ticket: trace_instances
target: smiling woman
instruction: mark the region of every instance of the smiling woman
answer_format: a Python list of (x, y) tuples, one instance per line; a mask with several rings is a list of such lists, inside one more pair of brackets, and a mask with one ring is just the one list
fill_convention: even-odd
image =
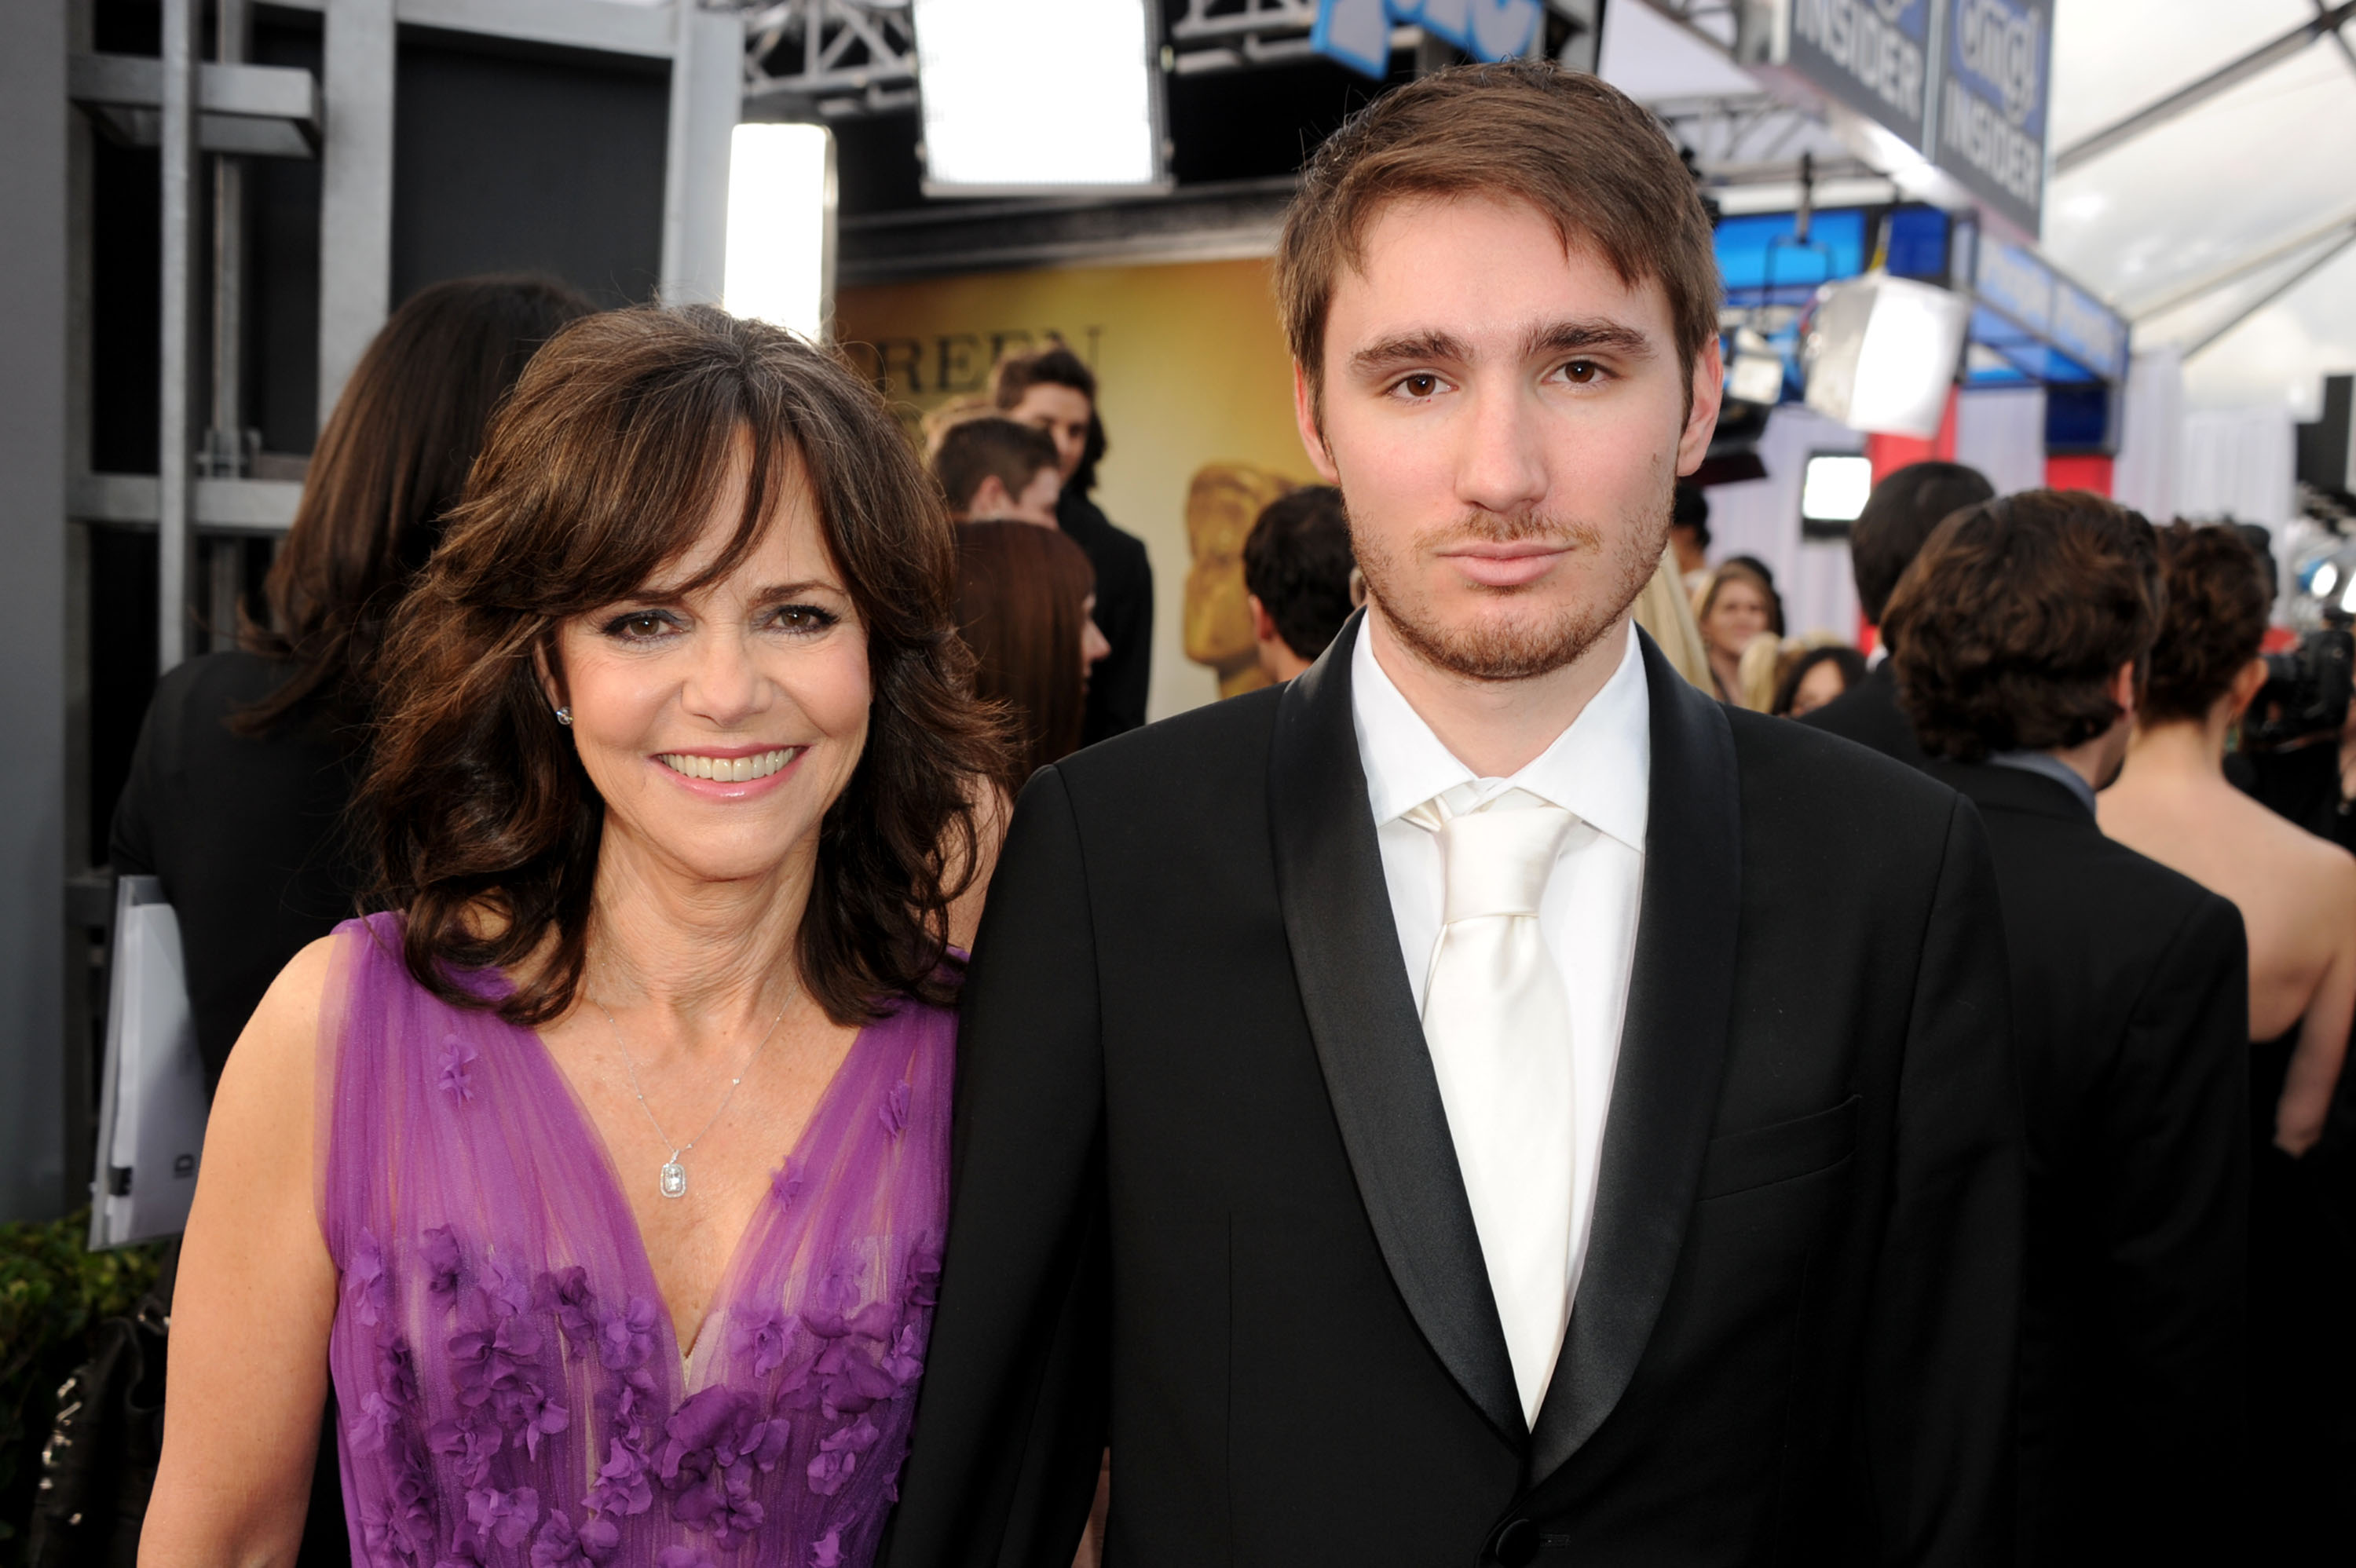
[(225, 1072), (182, 1264), (164, 1459), (141, 1552), (144, 1564), (277, 1561), (301, 1528), (309, 1429), (333, 1375), (356, 1560), (681, 1567), (725, 1553), (742, 1568), (867, 1563), (894, 1492), (924, 1361), (946, 1218), (948, 1088), (966, 916), (991, 859), (1007, 763), (957, 633), (950, 526), (876, 394), (823, 352), (773, 328), (694, 307), (591, 316), (549, 343), (498, 418), (447, 536), (387, 635), (379, 731), (360, 804), (378, 854), (381, 912), (311, 947), (279, 977)]

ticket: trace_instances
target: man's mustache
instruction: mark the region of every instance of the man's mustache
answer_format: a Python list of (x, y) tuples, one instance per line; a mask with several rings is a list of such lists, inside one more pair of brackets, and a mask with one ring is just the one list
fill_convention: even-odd
[(1565, 549), (1592, 550), (1601, 549), (1603, 536), (1591, 523), (1529, 510), (1510, 513), (1472, 511), (1418, 541), (1427, 548), (1443, 549), (1453, 544), (1513, 544), (1535, 541), (1558, 545)]

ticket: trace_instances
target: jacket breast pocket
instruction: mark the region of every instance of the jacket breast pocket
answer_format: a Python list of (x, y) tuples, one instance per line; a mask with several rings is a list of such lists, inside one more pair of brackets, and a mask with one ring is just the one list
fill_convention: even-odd
[(1704, 1200), (1754, 1189), (1831, 1168), (1847, 1159), (1855, 1151), (1862, 1096), (1856, 1095), (1831, 1108), (1772, 1125), (1719, 1136), (1708, 1143), (1697, 1200)]

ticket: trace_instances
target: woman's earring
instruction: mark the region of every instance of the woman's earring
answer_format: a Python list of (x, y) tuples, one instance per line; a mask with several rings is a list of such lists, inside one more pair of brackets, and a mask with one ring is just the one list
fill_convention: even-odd
[(562, 726), (571, 727), (574, 721), (569, 706), (558, 707), (554, 711), (557, 720)]

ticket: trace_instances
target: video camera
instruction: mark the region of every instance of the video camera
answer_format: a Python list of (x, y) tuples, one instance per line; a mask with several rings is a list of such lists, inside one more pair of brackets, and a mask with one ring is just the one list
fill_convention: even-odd
[(2306, 634), (2293, 650), (2264, 656), (2268, 676), (2242, 720), (2243, 746), (2252, 750), (2273, 750), (2340, 732), (2351, 704), (2351, 686), (2356, 684), (2356, 637), (2341, 626), (2329, 626)]

